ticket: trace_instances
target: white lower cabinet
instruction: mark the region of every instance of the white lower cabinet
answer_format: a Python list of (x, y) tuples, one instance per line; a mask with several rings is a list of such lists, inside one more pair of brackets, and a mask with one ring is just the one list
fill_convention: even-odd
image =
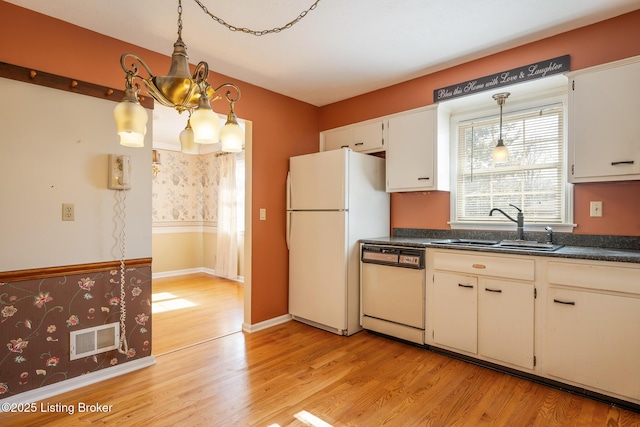
[[(640, 269), (609, 267), (606, 263), (586, 264), (558, 263), (549, 263), (550, 282), (556, 282), (549, 289), (547, 298), (546, 363), (549, 376), (630, 398), (640, 400)], [(584, 283), (584, 288), (575, 288), (580, 283)], [(634, 289), (634, 293), (624, 292)]]
[(461, 271), (475, 269), (481, 272), (473, 275), (436, 270), (433, 276), (433, 302), (431, 306), (433, 323), (433, 340), (434, 344), (480, 356), (497, 363), (504, 363), (530, 369), (534, 368), (534, 286), (532, 282), (523, 282), (508, 278), (486, 277), (480, 274), (487, 271), (496, 274), (508, 274), (514, 266), (520, 268), (512, 273), (518, 276), (533, 277), (533, 260), (521, 260), (513, 258), (476, 255), (443, 253), (435, 255), (434, 268), (444, 268)]
[(437, 272), (434, 274), (433, 335), (434, 343), (476, 354), (477, 352), (477, 278), (458, 274)]
[(525, 372), (604, 395), (640, 404), (640, 264), (603, 261), (495, 254), (471, 251), (427, 250), (428, 277), (433, 278), (427, 281), (427, 345)]
[(485, 357), (523, 367), (533, 370), (534, 364), (534, 289), (533, 284), (519, 282), (482, 278), (479, 282), (478, 294), (479, 298), (478, 326), (479, 332), (479, 353)]

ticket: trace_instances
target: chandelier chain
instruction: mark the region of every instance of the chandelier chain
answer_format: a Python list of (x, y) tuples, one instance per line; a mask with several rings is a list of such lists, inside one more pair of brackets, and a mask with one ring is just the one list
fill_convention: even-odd
[(178, 38), (181, 39), (182, 27), (183, 26), (182, 21), (182, 9), (181, 0), (179, 0), (178, 11)]
[(224, 20), (211, 13), (205, 5), (199, 0), (194, 0), (202, 9), (207, 14), (215, 21), (224, 26), (231, 31), (236, 32), (236, 31), (257, 36), (261, 36), (274, 33), (278, 33), (282, 31), (290, 28), (304, 18), (308, 13), (316, 8), (320, 0), (316, 0), (310, 7), (299, 14), (300, 15), (290, 22), (280, 27), (276, 27), (269, 30), (253, 30), (248, 28), (235, 26), (231, 25)]

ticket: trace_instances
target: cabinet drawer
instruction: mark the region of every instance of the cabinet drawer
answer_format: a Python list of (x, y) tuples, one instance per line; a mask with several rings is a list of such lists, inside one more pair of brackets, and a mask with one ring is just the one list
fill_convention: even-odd
[(532, 259), (525, 259), (474, 254), (464, 254), (436, 251), (434, 254), (434, 268), (440, 270), (445, 270), (463, 273), (468, 273), (476, 275), (490, 276), (532, 281), (534, 280), (535, 272), (535, 261)]
[(640, 294), (640, 269), (614, 266), (571, 263), (548, 262), (548, 283), (553, 284), (571, 286), (628, 293)]

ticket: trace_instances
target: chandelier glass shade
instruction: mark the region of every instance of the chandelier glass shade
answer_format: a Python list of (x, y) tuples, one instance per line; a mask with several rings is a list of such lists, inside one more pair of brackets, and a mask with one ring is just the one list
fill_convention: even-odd
[(181, 152), (188, 154), (199, 154), (199, 145), (195, 142), (194, 137), (193, 130), (190, 124), (190, 119), (189, 119), (185, 128), (180, 134), (179, 137), (181, 145)]
[(222, 145), (222, 151), (231, 152), (241, 152), (245, 141), (244, 131), (237, 122), (237, 118), (234, 111), (234, 102), (231, 102), (230, 111), (227, 117), (227, 121), (220, 132), (220, 137)]
[(144, 139), (146, 132), (146, 125), (148, 118), (146, 111), (141, 105), (138, 100), (138, 91), (133, 88), (130, 80), (127, 80), (124, 98), (114, 109), (114, 117), (116, 121), (117, 128), (117, 132), (120, 138), (120, 144), (124, 146), (135, 147), (144, 147)]
[[(126, 75), (125, 95), (121, 103), (117, 104), (114, 114), (122, 145), (140, 147), (144, 146), (144, 135), (146, 131), (146, 111), (140, 104), (138, 100), (139, 85), (133, 83), (135, 79), (140, 79), (148, 93), (160, 104), (176, 109), (180, 113), (187, 110), (190, 114), (190, 123), (185, 130), (192, 129), (194, 142), (202, 144), (211, 144), (222, 142), (223, 150), (226, 145), (224, 139), (230, 137), (228, 132), (220, 134), (220, 118), (211, 108), (210, 103), (223, 98), (217, 92), (224, 87), (231, 87), (235, 92), (235, 98), (229, 90), (224, 96), (231, 106), (229, 115), (233, 114), (233, 104), (239, 100), (241, 95), (240, 89), (232, 83), (224, 83), (214, 89), (208, 82), (209, 67), (206, 62), (199, 62), (191, 75), (186, 46), (181, 37), (182, 25), (182, 11), (181, 0), (179, 0), (178, 13), (178, 38), (174, 45), (169, 71), (166, 76), (155, 76), (143, 60), (133, 53), (126, 53), (121, 56), (121, 66)], [(146, 71), (147, 77), (140, 76), (140, 66)]]

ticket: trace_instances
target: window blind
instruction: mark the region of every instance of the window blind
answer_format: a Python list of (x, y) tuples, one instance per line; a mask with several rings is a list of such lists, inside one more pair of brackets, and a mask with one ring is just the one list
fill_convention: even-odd
[(491, 208), (499, 208), (515, 215), (515, 211), (508, 204), (516, 205), (524, 211), (527, 222), (562, 223), (564, 219), (563, 155), (564, 151), (564, 109), (562, 104), (554, 104), (531, 110), (512, 113), (503, 115), (503, 140), (509, 152), (509, 159), (506, 163), (494, 164), (492, 160), (492, 150), (499, 138), (499, 117), (486, 118), (458, 124), (457, 204), (456, 209), (456, 221), (505, 221), (503, 215), (489, 216)]

